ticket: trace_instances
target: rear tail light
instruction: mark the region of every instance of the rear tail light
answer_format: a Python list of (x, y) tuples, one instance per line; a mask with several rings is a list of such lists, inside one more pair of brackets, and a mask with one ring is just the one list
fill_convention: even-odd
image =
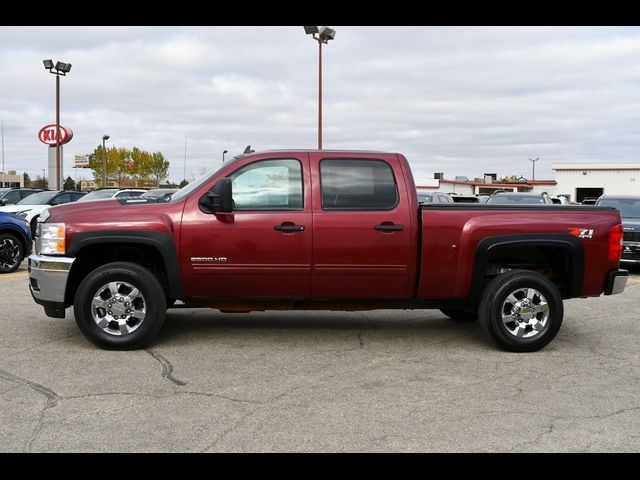
[(610, 262), (614, 262), (619, 263), (621, 256), (623, 247), (622, 243), (624, 233), (622, 224), (617, 224), (610, 229), (609, 234), (609, 239), (608, 258)]

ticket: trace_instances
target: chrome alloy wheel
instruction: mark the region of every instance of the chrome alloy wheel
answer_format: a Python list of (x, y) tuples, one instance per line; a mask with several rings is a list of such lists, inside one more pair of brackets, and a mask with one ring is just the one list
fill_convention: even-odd
[(13, 270), (20, 261), (20, 249), (18, 243), (14, 240), (10, 238), (5, 238), (0, 241), (0, 269), (7, 271)]
[(502, 319), (503, 324), (511, 335), (521, 338), (532, 338), (542, 333), (545, 329), (549, 320), (549, 306), (547, 300), (539, 291), (532, 288), (521, 288), (509, 294), (503, 303), (501, 311)]
[(115, 281), (101, 286), (96, 292), (91, 302), (91, 312), (93, 320), (106, 333), (117, 336), (124, 336), (132, 333), (139, 328), (145, 318), (146, 312), (146, 302), (144, 297), (138, 289), (127, 282)]

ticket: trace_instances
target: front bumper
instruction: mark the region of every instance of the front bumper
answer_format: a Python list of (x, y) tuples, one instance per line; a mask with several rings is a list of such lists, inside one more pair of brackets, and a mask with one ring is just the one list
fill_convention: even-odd
[(37, 303), (45, 307), (45, 313), (49, 316), (56, 318), (64, 318), (65, 296), (68, 276), (75, 258), (47, 256), (34, 254), (28, 258), (29, 283), (32, 296)]
[(617, 269), (610, 272), (608, 278), (604, 294), (609, 295), (618, 294), (623, 292), (626, 286), (628, 278), (629, 272), (626, 270)]

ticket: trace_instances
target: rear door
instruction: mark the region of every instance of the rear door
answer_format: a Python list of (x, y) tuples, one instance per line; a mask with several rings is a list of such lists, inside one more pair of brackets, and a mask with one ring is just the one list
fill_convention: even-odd
[(409, 281), (411, 254), (411, 213), (400, 163), (395, 155), (382, 155), (378, 157), (362, 154), (348, 156), (318, 152), (310, 155), (313, 183), (313, 256), (312, 293), (315, 298), (405, 298), (410, 294)]

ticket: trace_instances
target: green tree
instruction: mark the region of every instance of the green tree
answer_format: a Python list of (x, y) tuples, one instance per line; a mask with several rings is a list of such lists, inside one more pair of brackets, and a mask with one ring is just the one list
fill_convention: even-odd
[(31, 181), (30, 177), (27, 172), (24, 172), (23, 175), (23, 179), (24, 187), (31, 187)]
[(187, 185), (188, 185), (189, 182), (185, 179), (184, 179), (179, 183), (178, 188), (182, 188)]
[[(94, 176), (97, 185), (101, 185), (99, 186), (104, 189), (107, 185), (102, 185), (104, 157), (103, 156), (103, 150), (100, 144), (94, 151), (89, 164)], [(113, 180), (116, 176), (118, 157), (111, 152), (115, 147), (110, 148), (112, 149), (106, 149), (106, 172), (107, 180)]]
[(63, 190), (75, 190), (76, 187), (75, 183), (76, 183), (69, 175), (65, 180), (63, 186)]
[(160, 152), (156, 152), (152, 154), (151, 153), (150, 170), (151, 173), (155, 179), (157, 188), (160, 188), (160, 182), (168, 177), (169, 165), (170, 165), (169, 161), (165, 159), (164, 155)]

